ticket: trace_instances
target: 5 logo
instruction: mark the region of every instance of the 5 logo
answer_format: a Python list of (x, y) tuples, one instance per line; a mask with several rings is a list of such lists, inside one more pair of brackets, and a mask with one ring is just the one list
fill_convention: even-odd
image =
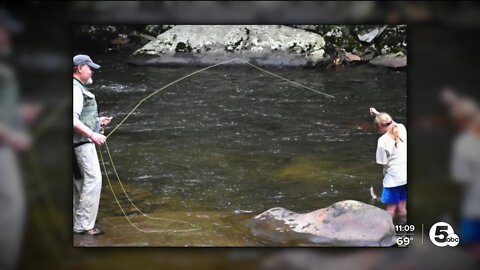
[(429, 236), (432, 243), (439, 247), (444, 247), (448, 245), (448, 246), (453, 247), (457, 246), (459, 243), (459, 236), (455, 234), (453, 229), (448, 223), (444, 222), (436, 222), (431, 228), (429, 232)]

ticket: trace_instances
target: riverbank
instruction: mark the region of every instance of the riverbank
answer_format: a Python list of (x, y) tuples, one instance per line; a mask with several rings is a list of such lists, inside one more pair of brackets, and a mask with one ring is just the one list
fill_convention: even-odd
[[(366, 64), (395, 69), (403, 69), (407, 68), (406, 33), (406, 26), (396, 25), (343, 26), (339, 25), (170, 25), (166, 26), (154, 25), (133, 27), (127, 26), (118, 27), (108, 26), (81, 28), (76, 33), (77, 39), (96, 44), (95, 48), (105, 50), (111, 53), (122, 53), (130, 56), (127, 63), (135, 65), (160, 66), (181, 66), (185, 65), (202, 66), (211, 65), (238, 58), (260, 66), (318, 68), (357, 64)], [(241, 62), (230, 62), (236, 64)]]

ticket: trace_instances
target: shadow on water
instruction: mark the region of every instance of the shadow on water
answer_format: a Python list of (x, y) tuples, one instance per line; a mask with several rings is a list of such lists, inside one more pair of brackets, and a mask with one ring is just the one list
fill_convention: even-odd
[[(301, 84), (335, 96), (334, 99), (303, 89), (247, 66), (219, 66), (188, 78), (160, 92), (144, 102), (109, 138), (109, 147), (114, 163), (123, 185), (133, 203), (148, 215), (184, 221), (200, 226), (200, 230), (184, 233), (141, 233), (130, 225), (119, 208), (104, 178), (98, 223), (108, 233), (94, 239), (78, 236), (74, 237), (75, 245), (98, 246), (248, 246), (275, 245), (254, 238), (248, 228), (248, 219), (272, 207), (280, 206), (301, 213), (312, 211), (342, 200), (352, 199), (370, 203), (370, 185), (381, 191), (382, 168), (374, 163), (377, 135), (367, 110), (371, 106), (387, 111), (399, 122), (406, 123), (406, 73), (364, 66), (317, 70), (309, 69), (279, 69), (270, 71)], [(106, 130), (107, 135), (140, 100), (167, 84), (198, 69), (189, 67), (165, 68), (126, 66), (113, 57), (98, 59), (103, 68), (95, 74), (94, 88), (101, 113), (114, 116), (112, 127)], [(106, 160), (107, 172), (120, 203), (134, 224), (143, 229), (164, 230), (185, 228), (185, 224), (151, 220), (144, 217), (131, 206), (118, 183), (110, 161)], [(102, 148), (103, 157), (108, 157), (106, 150)]]

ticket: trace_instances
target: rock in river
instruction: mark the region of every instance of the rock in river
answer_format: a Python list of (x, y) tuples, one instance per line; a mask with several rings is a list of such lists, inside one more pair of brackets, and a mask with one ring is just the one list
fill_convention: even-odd
[(254, 235), (261, 238), (281, 244), (298, 243), (317, 245), (334, 246), (391, 246), (396, 243), (396, 239), (394, 227), (391, 216), (384, 210), (374, 206), (357, 201), (351, 200), (345, 200), (333, 204), (328, 207), (303, 214), (296, 213), (280, 207), (270, 209), (258, 215), (251, 220), (250, 227)]

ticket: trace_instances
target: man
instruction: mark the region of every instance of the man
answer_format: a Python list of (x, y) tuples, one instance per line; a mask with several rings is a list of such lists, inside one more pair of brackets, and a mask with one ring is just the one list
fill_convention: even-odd
[(0, 242), (5, 248), (0, 253), (0, 269), (16, 269), (24, 233), (26, 213), (26, 202), (22, 176), (18, 162), (16, 153), (26, 151), (30, 148), (32, 140), (25, 125), (24, 116), (20, 107), (20, 91), (17, 79), (11, 63), (12, 59), (13, 45), (12, 38), (21, 31), (21, 24), (15, 19), (5, 10), (0, 7), (0, 228), (2, 228), (2, 232), (0, 232)]
[(98, 212), (102, 182), (100, 167), (95, 145), (101, 145), (105, 143), (106, 137), (99, 133), (100, 127), (104, 127), (110, 124), (112, 117), (99, 117), (95, 96), (85, 86), (93, 83), (92, 77), (93, 69), (97, 69), (101, 67), (93, 62), (89, 56), (80, 54), (73, 57), (73, 118), (74, 136), (73, 140), (74, 154), (74, 172), (75, 172), (73, 189), (74, 193), (73, 202), (73, 229), (75, 233), (80, 233), (90, 235), (98, 235), (104, 232), (94, 226)]

